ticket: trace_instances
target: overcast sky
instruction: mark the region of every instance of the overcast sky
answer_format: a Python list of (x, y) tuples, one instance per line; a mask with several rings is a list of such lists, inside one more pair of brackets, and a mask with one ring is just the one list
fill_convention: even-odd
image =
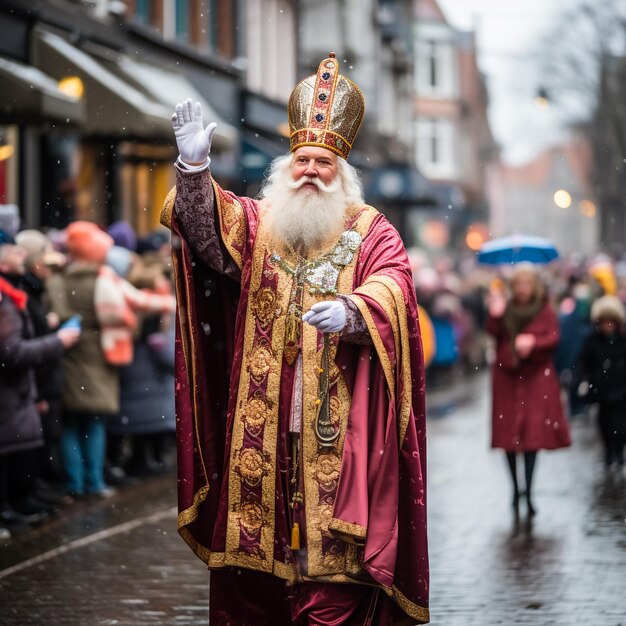
[(451, 24), (464, 30), (473, 29), (477, 33), (479, 53), (479, 64), (487, 77), (491, 103), (490, 112), (491, 127), (497, 140), (503, 149), (503, 158), (512, 163), (522, 163), (530, 159), (543, 148), (564, 137), (557, 113), (554, 109), (541, 109), (534, 101), (537, 88), (545, 79), (539, 73), (539, 43), (542, 37), (564, 9), (576, 4), (576, 0), (438, 0), (439, 4)]

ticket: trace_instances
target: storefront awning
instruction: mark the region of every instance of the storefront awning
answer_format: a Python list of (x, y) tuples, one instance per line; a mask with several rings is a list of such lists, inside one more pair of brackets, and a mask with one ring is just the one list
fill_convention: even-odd
[(365, 187), (365, 194), (368, 199), (381, 202), (390, 202), (403, 205), (424, 205), (436, 202), (432, 185), (417, 169), (406, 163), (388, 165), (377, 169), (371, 173)]
[(136, 61), (125, 55), (121, 55), (115, 64), (127, 82), (135, 85), (151, 96), (153, 100), (163, 104), (169, 112), (168, 121), (177, 103), (189, 98), (194, 102), (202, 103), (203, 121), (205, 126), (210, 122), (217, 122), (217, 127), (213, 137), (213, 147), (219, 150), (228, 150), (234, 148), (238, 137), (237, 129), (223, 120), (186, 77), (182, 74), (173, 72), (162, 67), (146, 63)]
[(66, 123), (78, 124), (83, 122), (85, 118), (84, 104), (81, 100), (68, 96), (60, 91), (56, 80), (34, 67), (0, 57), (0, 120), (15, 123), (38, 123), (46, 121), (62, 121)]
[(115, 61), (101, 60), (76, 47), (58, 35), (47, 31), (39, 31), (35, 39), (35, 63), (42, 70), (57, 79), (76, 75), (83, 81), (86, 112), (85, 129), (89, 134), (173, 141), (173, 135), (170, 119), (176, 102), (187, 97), (194, 98), (202, 103), (206, 121), (218, 121), (214, 145), (219, 150), (224, 150), (234, 146), (236, 139), (236, 130), (218, 118), (206, 101), (201, 98), (185, 78), (163, 68), (137, 62), (122, 54)]

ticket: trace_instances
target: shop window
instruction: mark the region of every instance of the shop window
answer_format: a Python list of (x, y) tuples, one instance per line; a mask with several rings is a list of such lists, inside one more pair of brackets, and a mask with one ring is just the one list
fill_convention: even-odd
[(417, 122), (417, 151), (416, 155), (418, 167), (423, 171), (426, 176), (435, 177), (449, 177), (454, 176), (455, 170), (454, 150), (455, 136), (454, 126), (451, 120), (439, 118), (422, 119)]
[(17, 169), (17, 143), (18, 134), (17, 127), (13, 126), (0, 126), (0, 204), (13, 204), (17, 203), (18, 188)]

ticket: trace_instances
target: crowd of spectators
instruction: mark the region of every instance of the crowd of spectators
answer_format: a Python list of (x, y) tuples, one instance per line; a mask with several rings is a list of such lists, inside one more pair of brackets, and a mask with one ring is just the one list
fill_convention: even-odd
[(139, 239), (127, 222), (117, 222), (105, 230), (88, 221), (75, 221), (62, 231), (19, 230), (16, 223), (0, 223), (0, 459), (0, 536), (7, 538), (53, 518), (79, 499), (111, 497), (119, 487), (171, 469), (175, 421), (174, 398), (174, 323), (175, 301), (172, 288), (169, 232), (160, 230)]
[[(599, 254), (590, 258), (574, 256), (536, 267), (537, 274), (545, 290), (547, 299), (558, 319), (559, 340), (553, 358), (561, 389), (562, 401), (568, 418), (596, 419), (604, 449), (605, 466), (623, 466), (626, 440), (626, 314), (624, 308), (626, 301), (626, 257)], [(429, 259), (419, 251), (411, 251), (410, 255), (420, 310), (422, 334), (428, 363), (427, 380), (429, 390), (444, 388), (457, 378), (480, 369), (494, 361), (496, 343), (485, 331), (489, 303), (495, 294), (507, 294), (510, 290), (510, 279), (517, 266), (489, 266), (477, 264), (472, 257), (456, 264), (448, 257)]]

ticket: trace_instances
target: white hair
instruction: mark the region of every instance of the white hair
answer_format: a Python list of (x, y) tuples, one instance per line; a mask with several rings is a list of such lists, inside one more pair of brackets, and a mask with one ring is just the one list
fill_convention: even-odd
[[(266, 180), (260, 192), (260, 197), (263, 201), (263, 217), (268, 229), (274, 236), (295, 248), (302, 247), (306, 250), (311, 250), (338, 237), (345, 226), (346, 209), (350, 206), (364, 204), (362, 188), (357, 172), (341, 158), (337, 159), (337, 175), (331, 183), (325, 184), (318, 178), (301, 177), (297, 182), (292, 179), (291, 170), (294, 157), (289, 154), (277, 158), (271, 163)], [(314, 184), (319, 192), (312, 194), (298, 191), (306, 183)]]

